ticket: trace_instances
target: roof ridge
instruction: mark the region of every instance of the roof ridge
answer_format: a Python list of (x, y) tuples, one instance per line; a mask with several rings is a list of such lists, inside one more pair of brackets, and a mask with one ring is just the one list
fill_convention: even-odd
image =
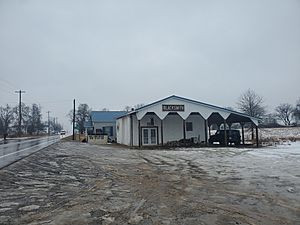
[(111, 110), (107, 111), (99, 110), (93, 110), (90, 112), (127, 112), (124, 110)]
[(143, 106), (137, 109), (135, 109), (135, 113), (136, 112), (140, 110), (151, 106), (159, 103), (168, 99), (172, 98), (176, 98), (181, 100), (190, 102), (207, 106), (212, 108), (216, 108), (221, 110), (225, 110), (225, 111), (241, 115), (242, 116), (244, 116), (255, 119), (259, 119), (260, 118), (253, 117), (244, 113), (233, 110), (227, 109), (226, 108), (215, 105), (214, 105), (207, 103), (191, 99), (185, 98), (187, 97), (183, 97), (176, 95), (171, 95), (169, 96), (164, 98), (153, 102)]

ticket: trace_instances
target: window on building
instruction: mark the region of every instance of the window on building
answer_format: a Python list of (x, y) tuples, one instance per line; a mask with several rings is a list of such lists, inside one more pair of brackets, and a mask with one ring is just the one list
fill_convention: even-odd
[(147, 123), (148, 126), (154, 126), (154, 118), (150, 118), (150, 122)]
[(113, 127), (111, 126), (106, 126), (108, 127), (103, 127), (103, 133), (110, 136), (113, 136)]
[(156, 144), (156, 129), (151, 129), (151, 144)]
[(96, 134), (101, 134), (102, 132), (102, 130), (100, 129), (96, 129)]
[(153, 125), (154, 125), (154, 118), (151, 118), (150, 120), (150, 124)]
[(193, 131), (193, 123), (191, 122), (186, 122), (186, 131)]
[(144, 144), (148, 144), (148, 129), (144, 129), (143, 132), (143, 134)]

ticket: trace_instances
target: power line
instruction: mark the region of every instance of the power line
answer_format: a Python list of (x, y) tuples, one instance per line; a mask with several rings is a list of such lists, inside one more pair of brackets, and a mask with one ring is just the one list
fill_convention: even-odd
[(7, 86), (8, 87), (15, 89), (16, 87), (9, 82), (1, 78), (0, 77), (0, 82), (1, 82)]
[[(10, 82), (7, 82), (9, 81), (2, 79), (4, 78), (0, 78), (0, 82), (5, 85), (6, 85), (7, 90), (16, 89), (17, 87)], [(26, 96), (30, 99), (34, 101), (32, 102), (36, 102), (36, 99), (34, 99), (29, 96)]]
[(7, 91), (2, 89), (1, 87), (0, 91), (2, 91), (4, 93), (13, 95), (15, 94), (11, 91), (8, 91), (7, 89)]
[(7, 104), (15, 104), (16, 102), (15, 101), (11, 102), (5, 102), (1, 100), (0, 101), (0, 102), (6, 105)]
[[(3, 90), (1, 87), (0, 91), (2, 91), (4, 93), (12, 94), (12, 95), (14, 94), (12, 90), (11, 92), (11, 89), (16, 89), (17, 87), (10, 82), (7, 81), (2, 78), (0, 78), (0, 83), (4, 84), (6, 86), (1, 86), (7, 90)], [(33, 98), (29, 95), (27, 95), (27, 98), (31, 100), (33, 102), (28, 102), (27, 100), (27, 103), (35, 103), (39, 104), (46, 103), (59, 103), (68, 102), (71, 100), (69, 99), (54, 100), (44, 101), (37, 101), (37, 99)]]
[(70, 99), (66, 100), (60, 100), (46, 101), (39, 101), (33, 102), (25, 101), (29, 104), (34, 103), (43, 104), (41, 103), (50, 104), (54, 103), (52, 104), (56, 103), (54, 104), (61, 103), (70, 102)]

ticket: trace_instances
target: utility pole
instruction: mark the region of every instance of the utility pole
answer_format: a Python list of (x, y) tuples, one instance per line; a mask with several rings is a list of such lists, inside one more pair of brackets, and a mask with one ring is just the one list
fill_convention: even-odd
[(50, 135), (50, 119), (49, 115), (50, 111), (47, 111), (48, 117), (48, 135)]
[(73, 135), (72, 139), (75, 140), (75, 98), (73, 101)]
[(54, 122), (55, 130), (54, 130), (57, 134), (58, 130), (58, 118), (56, 117), (54, 118)]
[(21, 100), (22, 94), (26, 92), (25, 91), (19, 90), (20, 91), (16, 91), (14, 92), (19, 94), (19, 119), (18, 130), (18, 134), (20, 138), (21, 135), (21, 127), (22, 117), (21, 106), (22, 106), (21, 102), (22, 104)]

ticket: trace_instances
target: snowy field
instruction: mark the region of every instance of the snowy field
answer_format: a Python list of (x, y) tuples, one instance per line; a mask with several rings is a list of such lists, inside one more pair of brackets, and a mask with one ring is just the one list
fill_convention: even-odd
[(291, 127), (289, 128), (263, 128), (259, 129), (260, 135), (260, 137), (264, 140), (273, 140), (278, 141), (289, 140), (293, 141), (298, 140), (300, 140), (300, 127)]

